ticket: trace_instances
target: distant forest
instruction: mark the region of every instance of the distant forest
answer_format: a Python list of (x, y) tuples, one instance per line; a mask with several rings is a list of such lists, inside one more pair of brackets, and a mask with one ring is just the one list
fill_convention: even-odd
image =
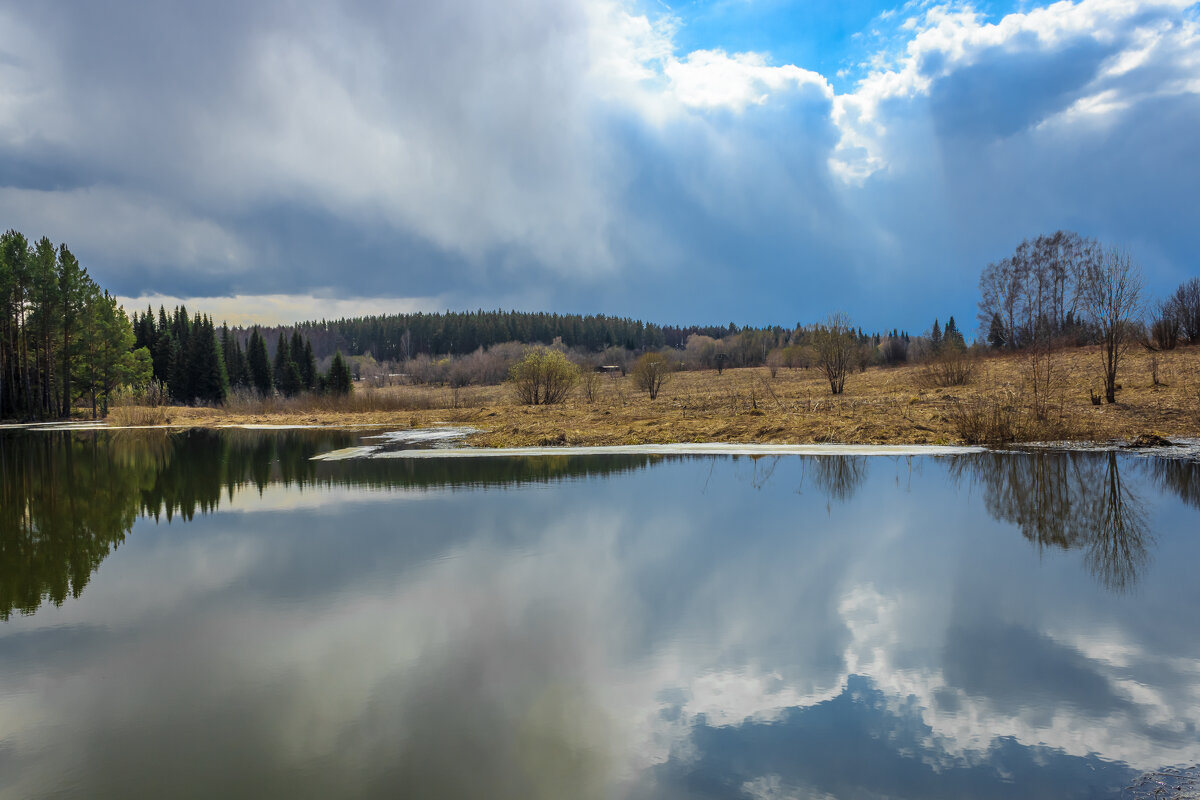
[[(35, 242), (10, 229), (0, 239), (0, 419), (60, 418), (82, 403), (102, 415), (116, 392), (129, 392), (136, 403), (223, 403), (232, 392), (264, 398), (312, 393), (349, 394), (356, 378), (376, 387), (398, 382), (459, 386), (502, 383), (529, 344), (556, 346), (582, 367), (614, 366), (624, 372), (640, 354), (661, 350), (673, 369), (722, 369), (729, 367), (806, 368), (817, 362), (816, 343), (824, 326), (663, 325), (625, 317), (498, 310), (380, 315), (304, 322), (283, 326), (230, 327), (182, 307), (122, 313), (114, 298), (95, 283), (65, 245), (55, 247), (46, 236)], [(979, 327), (973, 350), (1027, 349), (1092, 344), (1103, 340), (1093, 297), (1104, 260), (1114, 252), (1071, 232), (1059, 232), (1022, 242), (1011, 256), (983, 268), (980, 281)], [(917, 335), (900, 330), (866, 333), (841, 315), (848, 365), (858, 369), (927, 361), (945, 353), (965, 352), (970, 344), (952, 315)], [(1193, 279), (1149, 309), (1134, 301), (1115, 331), (1156, 350), (1200, 342), (1200, 279)]]
[[(798, 323), (793, 329), (781, 326), (697, 325), (662, 325), (624, 317), (536, 312), (480, 311), (383, 315), (303, 322), (293, 325), (259, 327), (259, 331), (271, 343), (281, 334), (288, 338), (298, 331), (312, 346), (317, 359), (327, 358), (337, 351), (356, 356), (369, 354), (377, 361), (405, 362), (420, 356), (456, 356), (510, 342), (552, 344), (589, 354), (614, 349), (638, 352), (668, 348), (682, 351), (694, 336), (723, 342), (739, 338), (747, 340), (745, 351), (761, 351), (765, 341), (773, 347), (786, 343), (806, 327)], [(909, 334), (868, 334), (858, 330), (858, 336), (865, 341)], [(235, 328), (233, 333), (243, 342), (250, 340), (251, 328)], [(739, 357), (734, 361), (739, 366), (744, 359)]]
[(303, 322), (293, 326), (266, 327), (262, 329), (272, 340), (279, 331), (289, 334), (295, 329), (312, 342), (318, 358), (328, 356), (338, 349), (350, 355), (372, 354), (376, 360), (405, 361), (420, 355), (459, 355), (506, 342), (538, 343), (549, 344), (557, 342), (565, 347), (590, 352), (600, 352), (613, 347), (636, 351), (668, 347), (681, 349), (691, 335), (696, 334), (718, 339), (748, 331), (768, 331), (786, 334), (787, 329), (779, 327), (761, 329), (728, 325), (666, 326), (625, 317), (493, 310), (383, 315)]

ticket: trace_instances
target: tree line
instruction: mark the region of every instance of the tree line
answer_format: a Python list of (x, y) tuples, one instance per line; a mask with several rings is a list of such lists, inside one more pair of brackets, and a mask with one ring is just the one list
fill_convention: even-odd
[(291, 396), (304, 391), (348, 394), (354, 386), (350, 368), (339, 352), (335, 354), (326, 373), (318, 370), (311, 343), (294, 330), (290, 338), (280, 336), (271, 357), (259, 329), (251, 330), (244, 349), (236, 332), (224, 324), (218, 331), (212, 318), (201, 314), (190, 315), (183, 305), (170, 314), (164, 308), (128, 317), (115, 298), (96, 283), (65, 244), (54, 245), (46, 236), (34, 242), (13, 229), (0, 235), (0, 419), (53, 419), (67, 417), (80, 403), (89, 407), (93, 418), (104, 415), (115, 393), (126, 386), (148, 403), (222, 403), (232, 390)]
[(312, 344), (296, 328), (288, 338), (281, 331), (271, 356), (265, 338), (257, 326), (251, 329), (244, 349), (240, 339), (225, 323), (218, 330), (211, 317), (198, 313), (190, 317), (185, 305), (169, 313), (161, 306), (157, 315), (150, 308), (143, 314), (135, 312), (132, 319), (135, 346), (149, 351), (155, 381), (167, 399), (179, 403), (223, 403), (231, 391), (253, 392), (266, 398), (276, 393), (290, 398), (304, 392), (350, 394), (353, 384), (350, 368), (339, 352), (335, 354), (328, 372), (319, 371)]
[(78, 401), (87, 401), (94, 417), (105, 410), (111, 393), (122, 385), (144, 383), (152, 374), (149, 351), (136, 348), (130, 323), (114, 297), (96, 284), (64, 243), (56, 247), (46, 236), (33, 243), (14, 229), (0, 235), (0, 418), (41, 419), (65, 417)]
[(1129, 346), (1139, 342), (1153, 350), (1172, 349), (1181, 343), (1200, 344), (1200, 279), (1192, 278), (1152, 309), (1148, 326), (1143, 320), (1144, 302), (1141, 271), (1129, 252), (1071, 232), (1060, 231), (1021, 242), (1012, 255), (986, 266), (980, 276), (979, 331), (993, 349), (1023, 349), (1047, 352), (1056, 345), (1099, 344), (1103, 363), (1105, 401), (1115, 402), (1118, 366)]
[[(464, 355), (510, 342), (554, 344), (583, 352), (598, 353), (611, 349), (639, 352), (664, 348), (683, 349), (694, 335), (728, 342), (740, 337), (747, 340), (787, 338), (792, 329), (780, 326), (698, 325), (663, 325), (625, 317), (494, 310), (381, 315), (303, 322), (296, 325), (263, 328), (265, 333), (290, 335), (295, 329), (312, 342), (317, 359), (331, 355), (338, 350), (353, 356), (368, 354), (380, 361), (406, 362), (420, 356)], [(250, 331), (238, 329), (235, 333), (244, 343)], [(743, 350), (762, 349), (751, 344)]]

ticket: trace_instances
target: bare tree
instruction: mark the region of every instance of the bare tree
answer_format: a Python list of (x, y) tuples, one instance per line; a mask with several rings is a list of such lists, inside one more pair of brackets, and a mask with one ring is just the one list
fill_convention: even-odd
[(671, 365), (667, 358), (660, 353), (650, 352), (640, 357), (633, 367), (632, 374), (637, 386), (641, 389), (648, 392), (651, 400), (656, 399), (660, 390), (666, 382), (671, 372)]
[(1088, 265), (1098, 258), (1098, 246), (1095, 241), (1072, 232), (1058, 231), (1053, 234), (1022, 241), (1012, 255), (986, 267), (980, 277), (981, 300), (979, 304), (980, 336), (994, 342), (1002, 340), (1008, 348), (1025, 348), (1035, 339), (1046, 334), (1055, 337), (1071, 332), (1081, 299), (1081, 282)]
[(987, 265), (980, 277), (980, 286), (981, 296), (979, 317), (982, 323), (990, 324), (993, 317), (999, 317), (1004, 328), (1006, 344), (1011, 348), (1017, 347), (1016, 335), (1019, 310), (1022, 305), (1024, 277), (1022, 264), (1006, 257), (999, 262)]
[(856, 353), (856, 341), (850, 318), (844, 312), (836, 312), (829, 317), (825, 324), (816, 326), (813, 332), (813, 338), (817, 353), (817, 364), (824, 372), (830, 384), (832, 394), (841, 394), (844, 389), (845, 378), (854, 362)]
[(1134, 337), (1134, 323), (1140, 316), (1140, 301), (1142, 282), (1140, 270), (1127, 252), (1116, 247), (1109, 247), (1100, 252), (1099, 256), (1086, 265), (1080, 288), (1082, 310), (1094, 326), (1100, 338), (1104, 375), (1105, 397), (1108, 403), (1115, 403), (1116, 379), (1120, 361)]
[(1173, 305), (1180, 324), (1180, 336), (1190, 344), (1200, 343), (1200, 278), (1194, 277), (1180, 285), (1170, 301)]

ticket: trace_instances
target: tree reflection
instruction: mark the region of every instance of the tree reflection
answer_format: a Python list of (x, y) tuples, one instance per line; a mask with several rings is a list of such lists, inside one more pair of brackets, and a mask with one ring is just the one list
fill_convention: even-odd
[(1084, 562), (1091, 573), (1109, 590), (1119, 592), (1131, 589), (1148, 560), (1148, 547), (1152, 542), (1142, 501), (1122, 479), (1117, 454), (1072, 452), (1014, 454), (986, 453), (962, 457), (952, 462), (951, 473), (958, 478), (966, 474), (983, 486), (985, 506), (993, 518), (1018, 525), (1023, 535), (1041, 548), (1084, 549)]
[(1157, 485), (1163, 490), (1176, 494), (1184, 503), (1193, 508), (1200, 509), (1200, 463), (1195, 461), (1171, 458), (1155, 458), (1150, 463), (1150, 472)]
[(359, 437), (346, 431), (223, 431), (193, 430), (180, 432), (148, 431), (22, 432), (0, 434), (0, 620), (8, 619), (13, 611), (30, 614), (47, 601), (59, 606), (68, 597), (78, 597), (102, 561), (124, 540), (138, 517), (192, 520), (198, 512), (209, 514), (240, 491), (262, 491), (271, 483), (295, 487), (436, 488), (511, 485), (642, 469), (655, 459), (649, 456), (581, 457), (423, 460), (396, 459), (320, 462), (311, 460), (316, 454), (354, 445)]
[(832, 456), (814, 456), (807, 462), (812, 468), (813, 480), (816, 486), (824, 492), (829, 499), (843, 502), (851, 500), (866, 481), (868, 470), (867, 456), (830, 455)]
[[(868, 475), (869, 457), (858, 455), (806, 455), (800, 457), (801, 469), (801, 490), (805, 477), (811, 477), (814, 486), (830, 500), (844, 502), (852, 500), (864, 484)], [(762, 489), (773, 479), (777, 469), (785, 458), (789, 460), (794, 457), (753, 455), (749, 457), (752, 468), (749, 478), (750, 484), (756, 489)], [(733, 456), (736, 463), (740, 456)], [(716, 457), (707, 457), (712, 459), (716, 464)]]

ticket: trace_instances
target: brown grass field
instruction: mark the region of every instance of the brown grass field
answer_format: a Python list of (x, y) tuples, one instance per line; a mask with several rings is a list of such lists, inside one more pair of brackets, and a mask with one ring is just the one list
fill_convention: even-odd
[[(507, 386), (451, 388), (409, 386), (374, 389), (357, 387), (352, 397), (239, 402), (220, 408), (113, 409), (109, 424), (152, 422), (203, 427), (244, 424), (417, 427), (456, 423), (480, 429), (467, 443), (479, 446), (605, 445), (674, 442), (944, 444), (964, 441), (956, 413), (1002, 398), (1026, 423), (1018, 440), (1110, 441), (1151, 433), (1169, 438), (1200, 437), (1200, 348), (1194, 347), (1153, 355), (1139, 347), (1129, 350), (1118, 376), (1117, 403), (1093, 405), (1088, 392), (1102, 392), (1100, 355), (1094, 347), (1056, 352), (1046, 419), (1038, 420), (1031, 409), (1031, 370), (1028, 358), (1018, 354), (980, 358), (968, 385), (942, 388), (930, 386), (923, 366), (875, 367), (849, 375), (843, 396), (832, 396), (823, 374), (818, 369), (780, 369), (773, 380), (766, 367), (675, 373), (654, 402), (627, 377), (597, 376), (592, 402), (585, 399), (580, 385), (563, 405), (519, 406)], [(1152, 379), (1151, 359), (1157, 359), (1158, 385)]]

